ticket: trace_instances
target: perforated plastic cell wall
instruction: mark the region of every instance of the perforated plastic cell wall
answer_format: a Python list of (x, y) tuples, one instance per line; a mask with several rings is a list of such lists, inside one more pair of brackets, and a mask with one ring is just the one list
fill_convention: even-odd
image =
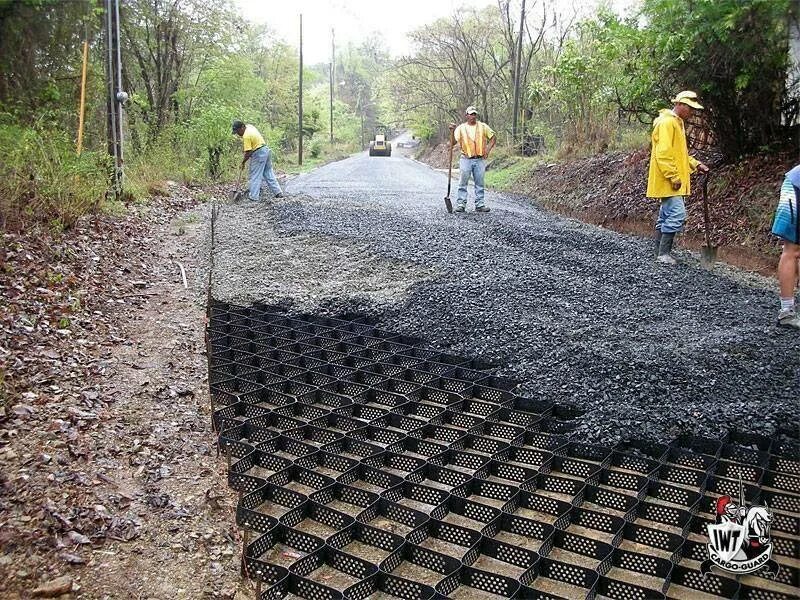
[[(403, 598), (472, 597), (563, 598), (788, 598), (800, 596), (796, 558), (800, 544), (800, 442), (788, 431), (772, 438), (733, 432), (718, 440), (681, 437), (666, 445), (631, 438), (611, 449), (573, 439), (574, 420), (582, 415), (580, 407), (558, 405), (517, 395), (518, 382), (495, 375), (480, 361), (427, 349), (421, 340), (381, 330), (365, 320), (289, 315), (275, 307), (259, 305), (244, 307), (218, 303), (210, 305), (207, 344), (214, 428), (220, 450), (229, 460), (229, 484), (241, 494), (236, 513), (236, 523), (247, 531), (241, 567), (258, 585), (261, 600), (292, 595), (313, 599), (388, 596)], [(698, 571), (718, 496), (738, 492), (740, 477), (748, 504), (767, 504), (772, 512), (773, 557), (783, 568), (775, 581), (758, 575), (737, 579), (717, 573), (704, 579)]]

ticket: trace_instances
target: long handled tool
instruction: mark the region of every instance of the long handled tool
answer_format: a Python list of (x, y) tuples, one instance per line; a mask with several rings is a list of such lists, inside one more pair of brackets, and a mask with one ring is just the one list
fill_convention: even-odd
[(241, 188), (241, 182), (244, 166), (241, 166), (239, 172), (235, 189), (231, 195), (231, 202), (236, 202), (240, 200), (243, 194), (243, 190)]
[(452, 169), (453, 147), (452, 140), (448, 137), (448, 142), (450, 145), (449, 151), (448, 170), (448, 174), (447, 193), (444, 198), (444, 202), (448, 213), (452, 213), (453, 211), (452, 203), (450, 197), (451, 187)]
[(701, 249), (701, 263), (704, 268), (708, 269), (712, 269), (716, 261), (718, 247), (711, 245), (711, 228), (709, 207), (708, 200), (708, 183), (710, 174), (706, 172), (702, 186), (702, 194), (704, 214), (705, 245)]

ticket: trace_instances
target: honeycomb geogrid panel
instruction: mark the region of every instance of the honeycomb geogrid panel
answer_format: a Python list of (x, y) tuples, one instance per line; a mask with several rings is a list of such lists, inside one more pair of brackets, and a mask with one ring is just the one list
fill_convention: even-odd
[[(796, 562), (800, 529), (800, 445), (788, 431), (774, 439), (733, 432), (719, 440), (680, 437), (667, 445), (633, 439), (611, 448), (588, 444), (572, 434), (581, 409), (517, 395), (518, 381), (496, 376), (483, 362), (426, 349), (422, 340), (383, 331), (363, 320), (290, 316), (275, 307), (211, 304), (207, 340), (214, 430), (229, 465), (228, 484), (240, 493), (235, 520), (246, 530), (241, 569), (256, 582), (262, 600), (292, 595), (307, 598), (565, 598), (790, 598), (800, 595)], [(767, 503), (773, 512), (773, 557), (783, 569), (776, 581), (757, 574), (739, 578), (716, 572), (703, 577), (698, 568), (705, 557), (706, 525), (713, 522), (713, 506), (722, 493), (737, 496), (741, 478), (748, 504)]]

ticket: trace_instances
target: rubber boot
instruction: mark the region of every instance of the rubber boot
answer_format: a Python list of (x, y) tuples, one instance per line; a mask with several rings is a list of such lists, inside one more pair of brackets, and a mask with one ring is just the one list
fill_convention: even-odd
[(656, 229), (654, 239), (654, 254), (657, 258), (660, 252), (660, 248), (662, 237), (662, 233), (660, 229)]
[(670, 255), (674, 244), (675, 233), (663, 233), (661, 236), (658, 254), (661, 255)]
[(658, 262), (672, 265), (677, 264), (677, 261), (671, 256), (675, 235), (675, 233), (662, 233), (657, 260)]

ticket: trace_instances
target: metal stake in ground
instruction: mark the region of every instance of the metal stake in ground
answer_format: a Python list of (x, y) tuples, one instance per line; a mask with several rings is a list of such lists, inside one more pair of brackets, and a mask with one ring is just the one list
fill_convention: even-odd
[(447, 194), (444, 198), (445, 205), (448, 213), (453, 213), (452, 203), (450, 197), (451, 188), (452, 168), (453, 149), (452, 138), (452, 131), (448, 139), (449, 149), (448, 172)]
[(243, 545), (241, 562), (240, 567), (240, 575), (246, 578), (250, 577), (249, 573), (249, 569), (247, 563), (247, 548), (249, 544), (249, 535), (250, 531), (245, 524), (243, 535)]
[(240, 200), (243, 194), (241, 187), (241, 181), (243, 173), (244, 167), (242, 166), (239, 170), (239, 174), (237, 180), (236, 187), (233, 192), (231, 196), (231, 202), (236, 202)]
[(710, 174), (706, 172), (702, 186), (702, 194), (704, 214), (705, 244), (701, 249), (701, 265), (707, 269), (712, 269), (716, 261), (718, 247), (711, 245), (711, 228), (709, 207), (708, 200), (708, 183)]

